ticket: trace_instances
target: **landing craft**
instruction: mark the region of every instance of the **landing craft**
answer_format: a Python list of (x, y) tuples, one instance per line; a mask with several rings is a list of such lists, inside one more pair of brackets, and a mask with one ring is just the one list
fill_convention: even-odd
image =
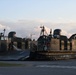
[(0, 60), (27, 60), (25, 59), (34, 60), (54, 60), (69, 59), (74, 58), (75, 60), (76, 56), (76, 34), (73, 34), (70, 38), (66, 38), (68, 37), (64, 35), (61, 35), (61, 29), (55, 29), (52, 35), (52, 30), (51, 28), (49, 35), (47, 32), (44, 26), (42, 26), (41, 29), (40, 35), (38, 39), (36, 40), (38, 41), (32, 40), (29, 38), (23, 38), (15, 36), (16, 34), (16, 32), (12, 31), (13, 32), (9, 32), (8, 36), (3, 35), (5, 34), (5, 30), (4, 28), (4, 33), (0, 33)]
[(41, 27), (39, 28), (41, 28), (41, 32), (39, 38), (37, 40), (37, 49), (35, 51), (31, 52), (31, 58), (35, 60), (54, 60), (67, 59), (76, 58), (76, 34), (74, 34), (69, 38), (66, 37), (68, 36), (62, 35), (61, 34), (61, 29), (55, 29), (52, 35), (52, 30), (51, 30), (49, 35), (45, 34), (46, 32), (47, 34), (45, 27), (43, 26)]
[(29, 58), (30, 52), (30, 45), (31, 39), (27, 38), (24, 38), (16, 37), (16, 32), (14, 31), (9, 32), (8, 36), (3, 35), (5, 34), (5, 30), (4, 28), (4, 33), (0, 33), (0, 60), (27, 60), (25, 59)]

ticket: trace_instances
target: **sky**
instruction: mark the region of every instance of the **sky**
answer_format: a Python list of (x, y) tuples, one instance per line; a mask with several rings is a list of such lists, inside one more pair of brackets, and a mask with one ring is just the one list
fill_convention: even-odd
[(33, 36), (33, 38), (37, 38), (39, 36), (40, 30), (40, 26), (43, 25), (45, 26), (48, 33), (49, 33), (50, 28), (51, 29), (55, 30), (54, 29), (58, 28), (62, 29), (62, 32), (65, 36), (66, 34), (68, 38), (69, 37), (73, 34), (76, 33), (76, 0), (0, 0), (0, 31), (2, 31), (5, 27), (6, 31), (6, 35), (9, 31), (16, 31), (18, 36), (23, 37), (30, 37), (31, 33)]

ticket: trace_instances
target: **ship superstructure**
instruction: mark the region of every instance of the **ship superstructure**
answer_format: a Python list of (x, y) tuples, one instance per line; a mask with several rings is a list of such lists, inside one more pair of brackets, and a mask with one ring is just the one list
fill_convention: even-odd
[[(52, 32), (52, 28), (50, 31), (49, 35), (48, 35), (44, 26), (41, 27), (41, 32), (39, 37), (37, 41), (38, 45), (37, 43), (37, 49), (33, 54), (32, 56), (34, 57), (32, 58), (44, 60), (43, 59), (45, 60), (48, 59), (52, 60), (63, 59), (65, 59), (76, 58), (76, 34), (73, 34), (70, 38), (66, 38), (68, 37), (64, 35), (61, 35), (61, 29), (56, 29), (53, 31), (53, 35)], [(33, 56), (34, 55), (36, 56)]]

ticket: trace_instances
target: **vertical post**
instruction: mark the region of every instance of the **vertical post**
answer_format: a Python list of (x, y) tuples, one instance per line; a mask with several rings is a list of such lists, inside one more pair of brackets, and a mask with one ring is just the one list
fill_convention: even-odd
[(6, 29), (2, 30), (4, 31), (3, 36), (5, 41), (5, 33)]

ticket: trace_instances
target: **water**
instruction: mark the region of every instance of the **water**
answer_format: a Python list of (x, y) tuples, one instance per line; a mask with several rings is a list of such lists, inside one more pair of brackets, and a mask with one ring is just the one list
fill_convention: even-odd
[(9, 63), (21, 64), (24, 66), (20, 66), (16, 67), (18, 66), (6, 67), (0, 67), (0, 74), (5, 75), (14, 75), (12, 74), (17, 75), (76, 75), (76, 59), (72, 60), (66, 60), (52, 61), (0, 61), (0, 62)]

